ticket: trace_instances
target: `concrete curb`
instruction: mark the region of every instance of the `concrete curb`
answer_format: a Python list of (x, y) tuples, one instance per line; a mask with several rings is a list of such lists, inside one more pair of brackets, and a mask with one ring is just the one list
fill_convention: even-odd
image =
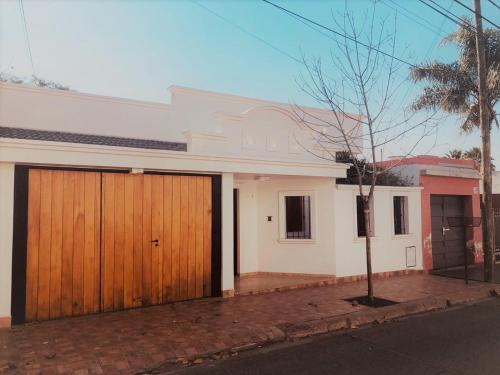
[(447, 308), (457, 305), (483, 300), (488, 298), (497, 297), (499, 294), (497, 290), (493, 289), (487, 292), (483, 290), (466, 291), (468, 292), (446, 297), (433, 297), (433, 296), (376, 309), (367, 309), (344, 315), (304, 322), (297, 324), (290, 325), (281, 328), (284, 332), (287, 340), (293, 340), (336, 331), (341, 329), (354, 328), (370, 324), (379, 324), (399, 318)]

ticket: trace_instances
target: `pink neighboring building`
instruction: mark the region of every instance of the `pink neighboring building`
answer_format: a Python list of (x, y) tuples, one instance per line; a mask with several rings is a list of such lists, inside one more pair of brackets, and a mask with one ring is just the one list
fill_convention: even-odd
[(480, 177), (476, 163), (471, 160), (459, 160), (427, 155), (423, 155), (403, 159), (395, 158), (379, 163), (385, 167), (392, 167), (393, 171), (411, 180), (412, 184), (421, 187), (422, 252), (424, 269), (429, 270), (458, 266), (464, 263), (464, 248), (467, 249), (469, 263), (477, 263), (483, 260), (482, 245), (482, 235), (480, 227), (455, 226), (481, 216), (480, 205)]

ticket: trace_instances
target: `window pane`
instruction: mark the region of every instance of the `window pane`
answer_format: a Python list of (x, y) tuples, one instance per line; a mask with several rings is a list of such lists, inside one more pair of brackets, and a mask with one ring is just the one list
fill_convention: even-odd
[[(356, 196), (356, 205), (357, 227), (357, 233), (358, 237), (365, 237), (366, 235), (364, 214), (363, 203), (361, 196)], [(370, 203), (370, 218), (369, 216), (370, 224), (370, 237), (373, 237), (375, 232), (374, 212), (373, 203), (373, 197)]]
[(394, 221), (394, 231), (396, 235), (405, 234), (409, 234), (408, 225), (408, 201), (406, 196), (394, 196), (393, 199)]
[(357, 196), (356, 199), (357, 219), (357, 233), (358, 237), (364, 237), (366, 236), (365, 225), (365, 220), (364, 215), (363, 204), (362, 200), (360, 196)]
[(311, 237), (310, 199), (310, 196), (285, 196), (286, 222), (286, 239), (310, 239)]
[(394, 227), (395, 233), (396, 235), (401, 234), (402, 234), (402, 218), (401, 201), (401, 197), (397, 196), (395, 196), (394, 198), (393, 196), (394, 216)]

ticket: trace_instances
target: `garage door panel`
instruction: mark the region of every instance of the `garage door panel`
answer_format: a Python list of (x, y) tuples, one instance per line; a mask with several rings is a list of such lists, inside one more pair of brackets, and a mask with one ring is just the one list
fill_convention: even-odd
[(51, 219), (50, 262), (50, 280), (49, 303), (49, 313), (51, 318), (57, 318), (61, 316), (61, 283), (62, 261), (62, 240), (63, 218), (63, 173), (59, 172), (54, 172), (52, 175)]
[(181, 235), (181, 176), (172, 176), (172, 212), (171, 225), (172, 229), (171, 252), (172, 261), (169, 267), (171, 271), (171, 279), (172, 291), (171, 295), (173, 301), (180, 300), (181, 291), (180, 284), (181, 284), (180, 277), (180, 271)]
[(116, 174), (113, 176), (114, 180), (114, 221), (114, 251), (113, 298), (113, 310), (119, 310), (124, 308), (124, 281), (125, 231), (125, 174)]
[(196, 198), (196, 177), (188, 177), (188, 183), (189, 187), (188, 192), (189, 196), (188, 201), (189, 210), (188, 215), (188, 299), (196, 298), (196, 207), (197, 203)]
[(61, 314), (66, 317), (73, 315), (73, 258), (74, 236), (74, 228), (73, 224), (74, 216), (75, 176), (75, 172), (65, 171), (63, 174), (63, 221), (62, 244), (62, 262), (61, 285)]
[(30, 321), (37, 319), (38, 291), (38, 261), (40, 233), (40, 219), (41, 197), (41, 170), (32, 170), (29, 172), (28, 195), (28, 225), (27, 248), (26, 283), (26, 297), (25, 312), (26, 320)]
[[(181, 177), (180, 198), (181, 203), (180, 222), (180, 238), (179, 261), (179, 293), (178, 300), (184, 300), (188, 298), (188, 270), (189, 234), (189, 180), (185, 177)], [(173, 267), (175, 267), (174, 263)]]
[(164, 176), (163, 181), (163, 216), (162, 257), (160, 260), (162, 263), (162, 276), (160, 284), (162, 287), (162, 302), (173, 301), (172, 280), (172, 227), (173, 205), (172, 199), (173, 193), (173, 176)]
[(195, 297), (199, 298), (203, 297), (203, 287), (204, 279), (203, 275), (204, 269), (204, 259), (203, 255), (204, 245), (204, 231), (203, 233), (204, 215), (203, 211), (204, 209), (204, 177), (197, 177), (196, 180), (196, 250), (196, 284)]
[(78, 315), (83, 314), (83, 294), (84, 250), (84, 242), (85, 238), (84, 227), (84, 209), (85, 203), (84, 178), (84, 174), (80, 173), (76, 173), (75, 178), (75, 190), (74, 213), (73, 223), (74, 225), (73, 269), (73, 298), (72, 296), (73, 304), (72, 315)]
[(151, 249), (151, 191), (151, 175), (143, 175), (144, 183), (143, 208), (143, 225), (142, 229), (143, 241), (143, 257), (142, 262), (143, 266), (142, 273), (143, 280), (142, 287), (142, 305), (151, 305), (151, 274), (152, 270), (151, 257), (152, 256)]
[(151, 185), (151, 235), (152, 241), (159, 240), (155, 243), (151, 243), (151, 297), (152, 304), (158, 304), (162, 303), (163, 267), (163, 249), (164, 245), (163, 226), (163, 213), (164, 209), (163, 204), (163, 181), (162, 176), (157, 175), (153, 175)]
[(129, 308), (134, 307), (135, 302), (134, 297), (134, 290), (135, 292), (134, 281), (135, 277), (134, 272), (134, 248), (135, 240), (134, 238), (136, 231), (134, 226), (135, 214), (134, 208), (135, 204), (134, 199), (134, 190), (135, 182), (133, 178), (124, 178), (124, 233), (123, 256), (123, 272), (124, 276), (123, 295), (123, 300), (124, 308)]
[(100, 268), (99, 243), (96, 242), (97, 232), (99, 232), (99, 226), (96, 220), (100, 203), (100, 193), (96, 188), (96, 180), (100, 182), (100, 175), (96, 173), (86, 173), (84, 177), (84, 235), (85, 239), (84, 243), (83, 262), (83, 311), (85, 314), (97, 312), (99, 309), (98, 298), (96, 298), (96, 292), (99, 292), (95, 284), (99, 281), (98, 277)]
[(52, 206), (52, 171), (41, 171), (41, 193), (40, 216), (40, 234), (38, 256), (38, 294), (37, 317), (40, 320), (48, 319), (49, 315), (50, 281), (50, 261)]
[(99, 263), (94, 259), (99, 250), (97, 239), (100, 226), (95, 226), (99, 212), (98, 212), (100, 188), (96, 181), (98, 174), (85, 175), (80, 172), (74, 172), (55, 170), (34, 170), (29, 170), (28, 215), (27, 272), (26, 285), (25, 320), (44, 320), (99, 311), (99, 306), (95, 304), (98, 290), (95, 285), (96, 273), (99, 269)]
[(134, 201), (133, 226), (134, 230), (133, 251), (133, 306), (137, 307), (142, 305), (142, 287), (143, 269), (142, 265), (143, 249), (143, 231), (142, 227), (143, 223), (143, 207), (144, 181), (142, 176), (129, 176), (126, 178), (132, 178), (134, 182), (134, 196), (133, 203)]
[(112, 311), (114, 308), (114, 261), (115, 239), (115, 225), (116, 221), (115, 214), (115, 187), (114, 174), (103, 174), (103, 191), (104, 193), (102, 218), (103, 222), (103, 249), (102, 247), (104, 265), (102, 272), (102, 280), (103, 306), (103, 311)]

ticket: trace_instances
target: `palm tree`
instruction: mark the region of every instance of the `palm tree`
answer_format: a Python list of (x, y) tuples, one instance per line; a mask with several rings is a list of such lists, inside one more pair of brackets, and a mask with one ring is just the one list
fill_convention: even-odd
[[(467, 150), (453, 149), (446, 153), (445, 157), (453, 159), (458, 159), (473, 160), (475, 161), (477, 166), (480, 166), (482, 158), (481, 153), (481, 149), (475, 146)], [(495, 170), (495, 165), (491, 164), (492, 169)], [(493, 157), (492, 160), (494, 160)]]
[(472, 147), (471, 149), (464, 151), (463, 156), (464, 160), (465, 159), (475, 160), (478, 165), (482, 164), (481, 163), (481, 149), (478, 147)]
[(481, 199), (482, 203), (482, 218), (484, 265), (484, 281), (492, 281), (494, 272), (493, 249), (493, 219), (491, 184), (490, 151), (489, 137), (493, 120), (499, 125), (495, 110), (495, 106), (500, 98), (500, 30), (486, 29), (479, 34), (484, 50), (484, 66), (486, 78), (486, 83), (481, 92), (481, 106), (486, 111), (480, 119), (478, 63), (476, 32), (471, 20), (463, 18), (459, 28), (453, 33), (444, 38), (442, 43), (447, 44), (452, 43), (458, 46), (459, 60), (450, 63), (434, 62), (424, 64), (412, 68), (410, 74), (414, 81), (425, 81), (429, 84), (413, 104), (414, 110), (427, 109), (440, 109), (445, 112), (457, 114), (463, 117), (461, 129), (466, 132), (471, 132), (474, 128), (481, 127), (482, 132), (487, 134), (487, 141), (482, 143), (487, 156), (482, 158), (481, 168), (484, 192)]
[(453, 149), (451, 150), (445, 154), (445, 157), (453, 159), (461, 159), (463, 158), (463, 154), (462, 150), (457, 149)]
[[(411, 69), (411, 77), (415, 82), (422, 81), (429, 83), (412, 105), (414, 110), (429, 109), (439, 109), (445, 112), (457, 114), (463, 117), (462, 130), (466, 132), (470, 132), (479, 125), (478, 79), (475, 34), (471, 19), (463, 18), (463, 25), (454, 32), (443, 39), (442, 44), (457, 44), (459, 55), (458, 60), (450, 63), (444, 63), (436, 61), (422, 64)], [(500, 30), (486, 29), (484, 33), (487, 76), (487, 87), (488, 107), (490, 127), (494, 120), (498, 127), (498, 121), (496, 117), (495, 106), (500, 101)]]

